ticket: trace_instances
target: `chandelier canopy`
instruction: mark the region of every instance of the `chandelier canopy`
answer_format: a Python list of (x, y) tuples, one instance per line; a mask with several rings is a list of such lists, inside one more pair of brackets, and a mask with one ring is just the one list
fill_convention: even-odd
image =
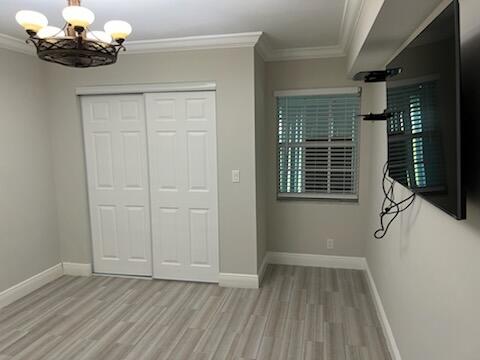
[(33, 44), (36, 48), (39, 59), (67, 66), (81, 68), (93, 67), (112, 64), (116, 62), (119, 51), (125, 49), (124, 42), (132, 31), (132, 27), (127, 22), (119, 20), (108, 21), (104, 26), (104, 31), (91, 31), (89, 27), (95, 21), (95, 16), (92, 11), (80, 5), (80, 0), (67, 0), (68, 6), (63, 9), (62, 15), (66, 22), (62, 28), (48, 25), (48, 19), (42, 14), (36, 11), (22, 10), (16, 13), (16, 20), (26, 31), (29, 37), (26, 41)]

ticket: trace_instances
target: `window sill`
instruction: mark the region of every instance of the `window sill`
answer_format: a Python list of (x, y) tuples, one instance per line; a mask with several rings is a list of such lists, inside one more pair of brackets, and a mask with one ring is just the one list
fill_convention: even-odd
[(295, 193), (277, 193), (277, 200), (315, 200), (322, 201), (355, 202), (359, 201), (358, 195), (326, 194), (317, 194)]

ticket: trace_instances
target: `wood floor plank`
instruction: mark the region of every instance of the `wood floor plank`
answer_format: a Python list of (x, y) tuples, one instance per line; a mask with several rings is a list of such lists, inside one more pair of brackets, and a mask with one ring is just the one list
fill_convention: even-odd
[(75, 360), (79, 359), (152, 360), (164, 359), (213, 360), (295, 359), (316, 360), (391, 360), (363, 271), (277, 265), (268, 265), (261, 289), (242, 289), (222, 288), (212, 284), (93, 276), (88, 278), (64, 276), (54, 281), (0, 310), (0, 360)]
[(304, 359), (307, 360), (323, 360), (324, 358), (324, 344), (321, 342), (311, 341), (307, 341), (306, 343), (305, 341), (304, 355)]
[(204, 354), (208, 358), (212, 357), (215, 353), (220, 345), (222, 338), (226, 332), (232, 313), (219, 311), (215, 314), (214, 318), (202, 336), (193, 352), (199, 354)]
[(261, 360), (267, 360), (271, 359), (271, 357), (273, 350), (274, 342), (274, 338), (265, 336), (261, 338), (261, 343), (258, 355), (258, 359)]
[(342, 324), (334, 323), (325, 323), (326, 330), (325, 331), (325, 348), (326, 360), (346, 360), (346, 347), (344, 331)]

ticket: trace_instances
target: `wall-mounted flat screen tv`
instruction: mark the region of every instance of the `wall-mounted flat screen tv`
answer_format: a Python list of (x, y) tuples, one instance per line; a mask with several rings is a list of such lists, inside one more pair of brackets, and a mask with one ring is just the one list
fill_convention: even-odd
[(466, 215), (465, 189), (462, 180), (462, 131), (460, 111), (460, 55), (459, 10), (458, 1), (454, 1), (402, 51), (388, 64), (387, 69), (400, 69), (400, 74), (387, 79), (387, 110), (389, 117), (387, 123), (389, 176), (457, 219), (465, 219)]

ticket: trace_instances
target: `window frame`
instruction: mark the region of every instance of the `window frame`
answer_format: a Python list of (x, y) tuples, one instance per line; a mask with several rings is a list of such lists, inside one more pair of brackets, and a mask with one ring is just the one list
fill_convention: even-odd
[[(355, 94), (359, 95), (360, 108), (361, 106), (362, 87), (341, 87), (339, 88), (325, 88), (311, 89), (289, 90), (282, 90), (274, 91), (274, 99), (275, 119), (276, 123), (275, 127), (276, 135), (276, 186), (277, 200), (316, 200), (353, 202), (357, 203), (359, 199), (360, 169), (360, 149), (361, 127), (359, 122), (357, 129), (357, 136), (355, 156), (355, 174), (356, 172), (355, 194), (350, 194), (314, 193), (301, 192), (303, 193), (292, 193), (280, 192), (280, 146), (279, 128), (278, 107), (277, 98), (281, 97), (298, 96), (323, 96)], [(358, 121), (361, 122), (359, 117)]]

